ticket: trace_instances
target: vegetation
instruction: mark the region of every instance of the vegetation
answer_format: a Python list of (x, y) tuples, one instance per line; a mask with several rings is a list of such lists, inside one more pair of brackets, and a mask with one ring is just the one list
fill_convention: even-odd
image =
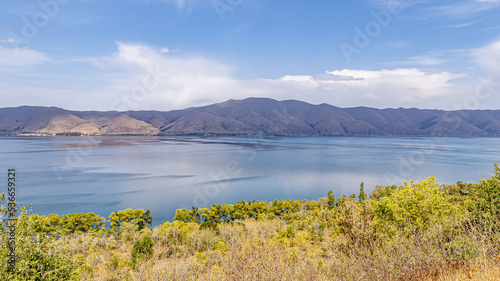
[(134, 266), (136, 264), (138, 260), (145, 259), (149, 259), (153, 256), (154, 252), (154, 243), (151, 237), (149, 236), (145, 236), (141, 239), (136, 241), (134, 245), (132, 250), (131, 259)]
[[(331, 190), (319, 200), (276, 200), (269, 202), (243, 200), (235, 204), (213, 205), (207, 208), (178, 209), (173, 222), (166, 222), (150, 230), (152, 219), (148, 210), (125, 210), (112, 213), (109, 218), (110, 227), (105, 229), (105, 219), (93, 213), (40, 216), (22, 208), (16, 216), (16, 268), (10, 272), (6, 263), (9, 249), (6, 242), (5, 224), (0, 225), (0, 280), (250, 280), (496, 280), (500, 278), (500, 168), (496, 164), (492, 176), (477, 183), (459, 183), (451, 185), (437, 185), (435, 178), (406, 183), (402, 186), (377, 186), (369, 197), (366, 193), (362, 182), (359, 194), (336, 197)], [(0, 204), (6, 199), (0, 195)]]

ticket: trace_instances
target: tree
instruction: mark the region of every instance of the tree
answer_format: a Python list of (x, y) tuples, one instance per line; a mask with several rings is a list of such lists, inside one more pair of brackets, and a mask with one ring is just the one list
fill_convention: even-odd
[(193, 205), (189, 212), (189, 214), (194, 222), (198, 224), (201, 224), (201, 216), (199, 212), (199, 208), (194, 206)]
[(343, 195), (343, 196), (337, 199), (336, 206), (339, 207), (343, 206), (344, 202), (348, 201), (347, 200), (347, 199), (346, 195)]
[(364, 182), (361, 182), (360, 188), (360, 192), (358, 198), (359, 202), (364, 202), (367, 198), (367, 196), (364, 190)]
[[(101, 217), (93, 212), (87, 213), (72, 213), (67, 215), (63, 215), (58, 219), (55, 217), (58, 215), (51, 215), (48, 221), (48, 228), (52, 230), (59, 230), (61, 233), (66, 234), (93, 233), (101, 231), (104, 231), (105, 225), (105, 218)], [(50, 225), (50, 223), (55, 223), (55, 225)]]
[(279, 200), (275, 199), (271, 204), (270, 208), (270, 212), (276, 217), (281, 217), (284, 213), (284, 205), (282, 200)]
[(177, 209), (174, 217), (174, 221), (190, 222), (194, 222), (192, 220), (192, 217), (190, 216), (188, 211), (184, 208), (182, 209)]
[(397, 187), (396, 185), (386, 186), (382, 186), (376, 185), (372, 193), (370, 194), (369, 199), (372, 200), (376, 201), (381, 199), (384, 197), (390, 196), (393, 192), (402, 188)]
[(182, 221), (187, 223), (191, 222), (192, 223), (202, 224), (202, 220), (201, 209), (197, 207), (193, 206), (192, 208), (188, 210), (184, 209), (177, 209), (173, 220)]
[(150, 210), (136, 209), (134, 210), (129, 208), (125, 210), (114, 212), (110, 214), (110, 218), (111, 226), (110, 231), (118, 231), (119, 227), (122, 222), (129, 222), (136, 220), (139, 230), (142, 230), (146, 226), (151, 226), (152, 222), (152, 218), (150, 215)]
[(234, 212), (233, 215), (234, 219), (241, 220), (248, 218), (249, 214), (249, 203), (245, 200), (243, 200), (235, 204), (234, 208)]
[(327, 194), (328, 196), (328, 200), (327, 205), (330, 210), (334, 208), (336, 203), (336, 199), (334, 194), (332, 190), (330, 190), (330, 192), (329, 190)]

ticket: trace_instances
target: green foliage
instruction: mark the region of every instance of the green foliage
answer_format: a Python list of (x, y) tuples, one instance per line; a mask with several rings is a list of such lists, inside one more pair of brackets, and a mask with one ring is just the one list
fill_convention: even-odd
[(440, 188), (441, 189), (451, 196), (452, 196), (455, 201), (463, 201), (463, 200), (468, 198), (468, 196), (472, 194), (481, 184), (482, 183), (464, 183), (461, 181), (459, 181), (455, 184), (448, 184), (450, 185), (445, 184), (441, 185)]
[(250, 203), (244, 200), (236, 204), (224, 204), (220, 205), (216, 204), (212, 205), (208, 208), (199, 208), (193, 207), (189, 210), (185, 209), (177, 209), (174, 218), (175, 221), (181, 221), (187, 223), (198, 223), (203, 227), (216, 228), (218, 224), (232, 222), (236, 220), (242, 220), (250, 218), (258, 220), (263, 220), (279, 218), (283, 218), (290, 221), (299, 211), (307, 209), (310, 210), (319, 208), (318, 202), (285, 199), (287, 200), (275, 200), (271, 203), (256, 200)]
[(343, 206), (346, 201), (348, 200), (346, 196), (344, 194), (343, 196), (337, 199), (336, 207), (337, 205), (337, 207), (342, 206)]
[(374, 200), (376, 201), (382, 199), (383, 197), (387, 197), (389, 196), (395, 191), (402, 188), (403, 187), (397, 187), (396, 185), (386, 186), (381, 186), (377, 185), (372, 192), (369, 197), (370, 200)]
[(141, 260), (146, 260), (151, 258), (154, 254), (154, 243), (151, 237), (149, 236), (145, 236), (141, 239), (135, 242), (132, 249), (131, 258), (133, 265), (135, 266), (138, 261)]
[(118, 232), (119, 229), (122, 222), (127, 222), (129, 223), (133, 221), (137, 224), (138, 230), (142, 230), (145, 226), (151, 226), (152, 222), (152, 218), (150, 215), (150, 210), (136, 209), (134, 210), (129, 208), (125, 210), (114, 212), (110, 214), (110, 220), (111, 224), (110, 231), (114, 232)]
[(328, 196), (328, 200), (327, 205), (330, 210), (331, 210), (335, 207), (336, 201), (335, 195), (334, 195), (332, 190), (330, 190), (330, 192), (329, 190), (327, 194)]
[(188, 234), (199, 229), (200, 225), (190, 222), (187, 223), (185, 222), (177, 220), (171, 223), (166, 221), (163, 225), (159, 225), (159, 232), (162, 237), (166, 238), (165, 244), (179, 244), (185, 242)]
[(30, 213), (21, 207), (21, 212), (15, 221), (15, 253), (16, 263), (13, 271), (8, 270), (7, 261), (10, 250), (7, 241), (8, 238), (5, 232), (0, 233), (0, 280), (11, 280), (15, 281), (28, 280), (71, 280), (77, 277), (78, 271), (78, 265), (72, 260), (69, 247), (60, 241), (52, 238), (43, 232), (39, 233), (35, 231), (38, 222), (30, 217)]
[[(478, 186), (471, 191), (471, 201), (468, 202), (469, 208), (475, 217), (475, 222), (485, 222), (489, 223), (498, 221), (498, 217), (500, 216), (500, 168), (498, 164), (495, 164), (493, 173), (488, 180), (483, 178)], [(496, 231), (500, 231), (500, 226), (495, 223)]]
[(362, 182), (360, 186), (360, 192), (358, 197), (359, 201), (360, 202), (364, 202), (367, 198), (367, 196), (364, 190), (364, 182)]
[(166, 253), (166, 257), (170, 257), (174, 252), (174, 248), (170, 246), (167, 251)]
[(174, 218), (174, 220), (186, 222), (190, 222), (194, 223), (201, 224), (201, 219), (202, 219), (199, 208), (193, 206), (192, 208), (188, 210), (184, 209), (177, 209)]
[(372, 209), (374, 214), (374, 225), (379, 229), (393, 235), (399, 231), (403, 232), (406, 236), (410, 236), (418, 232), (424, 231), (434, 224), (441, 223), (445, 224), (454, 220), (459, 220), (460, 214), (460, 208), (449, 201), (446, 193), (435, 186), (436, 178), (432, 177), (414, 184), (410, 184), (406, 182), (404, 188), (393, 192), (389, 196), (383, 197), (372, 205)]
[(130, 241), (134, 239), (139, 230), (139, 226), (138, 225), (137, 220), (132, 220), (129, 222), (122, 222), (121, 225), (120, 229), (119, 234), (120, 239), (122, 239), (126, 241)]
[(59, 216), (55, 214), (52, 214), (46, 217), (33, 214), (31, 217), (36, 232), (44, 232), (52, 236), (70, 235), (86, 233), (102, 233), (105, 229), (105, 218), (95, 214), (93, 211), (88, 213), (73, 213), (66, 215)]
[(162, 259), (169, 258), (175, 253), (175, 251), (174, 247), (170, 246), (166, 252), (163, 252), (158, 255), (158, 259)]

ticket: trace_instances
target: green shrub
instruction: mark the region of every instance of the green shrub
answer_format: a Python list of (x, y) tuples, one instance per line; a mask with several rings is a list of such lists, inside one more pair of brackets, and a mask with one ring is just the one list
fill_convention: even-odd
[(332, 190), (329, 190), (327, 194), (328, 198), (327, 205), (330, 210), (334, 208), (336, 204), (336, 199), (334, 194)]
[(49, 281), (54, 280), (71, 280), (77, 278), (77, 273), (78, 265), (72, 259), (69, 247), (65, 239), (55, 239), (49, 236), (45, 233), (38, 233), (34, 231), (36, 221), (31, 219), (28, 211), (21, 207), (21, 211), (15, 222), (15, 253), (16, 261), (15, 268), (11, 271), (6, 263), (9, 253), (6, 232), (0, 232), (0, 280), (18, 281), (25, 280), (45, 280)]
[(494, 227), (497, 232), (500, 227), (498, 224), (498, 218), (500, 214), (500, 167), (495, 163), (493, 173), (488, 180), (483, 178), (478, 186), (472, 190), (468, 204), (470, 210), (474, 216), (475, 222), (477, 224), (489, 224)]
[(386, 186), (381, 186), (377, 185), (372, 192), (369, 197), (370, 200), (374, 200), (376, 201), (382, 199), (383, 197), (387, 197), (389, 196), (395, 191), (399, 189), (401, 189), (401, 187), (397, 187), (396, 185)]
[(424, 231), (433, 224), (439, 223), (445, 225), (450, 222), (459, 220), (461, 211), (459, 206), (451, 203), (447, 194), (436, 187), (436, 177), (430, 177), (415, 184), (405, 183), (405, 188), (393, 191), (389, 196), (384, 197), (373, 203), (372, 208), (374, 215), (374, 226), (379, 229), (390, 234), (394, 234), (398, 231), (402, 231), (406, 236), (410, 236), (418, 232)]
[(138, 261), (139, 260), (146, 260), (151, 258), (154, 254), (154, 244), (152, 239), (150, 236), (146, 236), (142, 238), (144, 239), (139, 240), (134, 243), (131, 256), (132, 258), (132, 262), (134, 266)]

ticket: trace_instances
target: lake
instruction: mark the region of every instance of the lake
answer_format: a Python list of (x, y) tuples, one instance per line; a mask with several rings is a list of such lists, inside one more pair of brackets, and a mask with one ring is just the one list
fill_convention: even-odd
[(17, 168), (17, 200), (27, 206), (31, 203), (34, 212), (43, 215), (53, 213), (62, 214), (91, 211), (106, 217), (113, 211), (129, 208), (151, 209), (154, 226), (172, 220), (176, 209), (195, 206), (204, 207), (216, 203), (235, 203), (241, 200), (308, 199), (317, 199), (325, 196), (330, 188), (338, 196), (358, 193), (360, 183), (364, 181), (366, 193), (370, 193), (376, 185), (400, 184), (411, 179), (424, 179), (429, 176), (436, 176), (439, 183), (477, 182), (483, 174), (486, 178), (491, 174), (494, 163), (500, 160), (500, 139), (493, 138), (332, 137), (278, 138), (243, 138), (229, 137), (209, 138), (187, 137), (0, 137), (0, 161), (2, 188), (0, 192), (6, 191), (7, 169)]

